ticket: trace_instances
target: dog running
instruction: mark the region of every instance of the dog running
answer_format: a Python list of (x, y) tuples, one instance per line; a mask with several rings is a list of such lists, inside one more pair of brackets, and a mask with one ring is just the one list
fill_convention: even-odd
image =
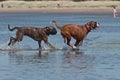
[(24, 27), (15, 27), (11, 28), (9, 24), (8, 26), (8, 28), (11, 32), (12, 31), (16, 29), (17, 30), (16, 33), (16, 37), (10, 37), (10, 42), (9, 40), (8, 46), (12, 45), (12, 46), (17, 42), (18, 42), (22, 41), (23, 37), (23, 36), (27, 36), (31, 38), (36, 41), (38, 41), (39, 47), (40, 49), (41, 47), (41, 42), (42, 40), (48, 45), (52, 48), (56, 48), (48, 42), (48, 36), (51, 35), (56, 35), (57, 31), (53, 26), (45, 27), (44, 28), (30, 27), (22, 26)]
[[(69, 24), (68, 24), (61, 26), (59, 24), (56, 20), (52, 20), (52, 21), (61, 32), (62, 38), (63, 36), (64, 40), (65, 44), (67, 39), (67, 45), (68, 45), (74, 49), (76, 49), (78, 45), (82, 45), (83, 41), (83, 40), (91, 30), (97, 30), (99, 28), (99, 24), (97, 22), (93, 21), (87, 22), (87, 23), (83, 25)], [(72, 37), (76, 40), (75, 44), (73, 46), (70, 42)]]

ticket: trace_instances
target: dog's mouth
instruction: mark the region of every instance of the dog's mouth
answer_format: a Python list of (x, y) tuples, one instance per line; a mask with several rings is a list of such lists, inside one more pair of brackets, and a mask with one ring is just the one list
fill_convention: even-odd
[(99, 28), (100, 27), (96, 27), (95, 30), (98, 30)]
[(99, 24), (98, 22), (97, 25), (95, 29), (96, 30), (98, 30), (100, 25)]
[(100, 25), (99, 24), (98, 22), (96, 25), (96, 26), (93, 27), (94, 30), (98, 30)]

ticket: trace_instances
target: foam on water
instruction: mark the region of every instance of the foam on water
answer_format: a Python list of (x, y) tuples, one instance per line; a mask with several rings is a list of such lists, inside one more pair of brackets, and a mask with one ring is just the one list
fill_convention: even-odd
[(11, 48), (12, 47), (8, 46), (8, 43), (9, 41), (6, 42), (0, 45), (0, 50), (11, 50)]
[(8, 41), (0, 45), (0, 50), (3, 51), (18, 50), (33, 50), (30, 46), (26, 45), (28, 46), (25, 48), (23, 47), (19, 44), (17, 44), (13, 46), (8, 46), (9, 39)]
[[(19, 51), (17, 50), (21, 51), (24, 50), (24, 51), (28, 50), (33, 51), (34, 50), (38, 50), (38, 48), (34, 49), (36, 48), (33, 48), (29, 45), (25, 45), (18, 43), (13, 46), (8, 46), (8, 43), (9, 41), (6, 42), (0, 45), (0, 51), (9, 51), (14, 50)], [(42, 50), (44, 51), (57, 50), (62, 50), (64, 48), (58, 48), (54, 49), (45, 44), (42, 46)]]

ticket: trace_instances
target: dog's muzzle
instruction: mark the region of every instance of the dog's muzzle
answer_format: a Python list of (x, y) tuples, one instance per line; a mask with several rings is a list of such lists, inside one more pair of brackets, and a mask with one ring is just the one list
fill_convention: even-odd
[(54, 27), (51, 31), (50, 29), (50, 34), (52, 35), (56, 35), (57, 31)]
[(99, 24), (98, 22), (97, 25), (95, 29), (96, 30), (98, 30), (100, 25)]
[(99, 23), (95, 22), (96, 23), (92, 28), (95, 30), (99, 29), (99, 25), (100, 27)]

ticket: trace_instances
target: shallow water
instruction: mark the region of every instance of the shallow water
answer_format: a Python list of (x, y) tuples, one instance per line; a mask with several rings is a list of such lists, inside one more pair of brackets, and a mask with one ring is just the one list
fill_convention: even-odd
[[(0, 62), (0, 80), (120, 80), (119, 73), (120, 75), (120, 68), (119, 70), (120, 62), (120, 32), (119, 34), (120, 28), (120, 18), (113, 18), (113, 17), (110, 13), (106, 14), (93, 14), (85, 13), (87, 14), (79, 13), (28, 13), (0, 13), (0, 50)], [(37, 42), (36, 42), (31, 39), (27, 37), (24, 37), (23, 41), (19, 43), (18, 43), (13, 47), (21, 50), (6, 51), (10, 48), (7, 46), (10, 35), (11, 36), (15, 36), (15, 31), (12, 32), (8, 31), (7, 26), (9, 24), (12, 26), (30, 26), (43, 27), (51, 25), (54, 26), (54, 24), (50, 22), (53, 18), (59, 21), (60, 25), (69, 24), (67, 23), (84, 24), (91, 20), (96, 21), (100, 23), (100, 29), (96, 31), (91, 31), (88, 35), (84, 41), (83, 45), (79, 47), (79, 50), (73, 50), (65, 44), (64, 45), (63, 40), (59, 32), (59, 29), (57, 35), (53, 36), (49, 36), (49, 40), (51, 44), (54, 44), (54, 46), (60, 49), (55, 51), (47, 50), (42, 51), (40, 56), (38, 49), (37, 51), (38, 46)], [(48, 49), (47, 44), (46, 46), (43, 41), (42, 46), (46, 49)], [(74, 42), (74, 40), (71, 41)]]

